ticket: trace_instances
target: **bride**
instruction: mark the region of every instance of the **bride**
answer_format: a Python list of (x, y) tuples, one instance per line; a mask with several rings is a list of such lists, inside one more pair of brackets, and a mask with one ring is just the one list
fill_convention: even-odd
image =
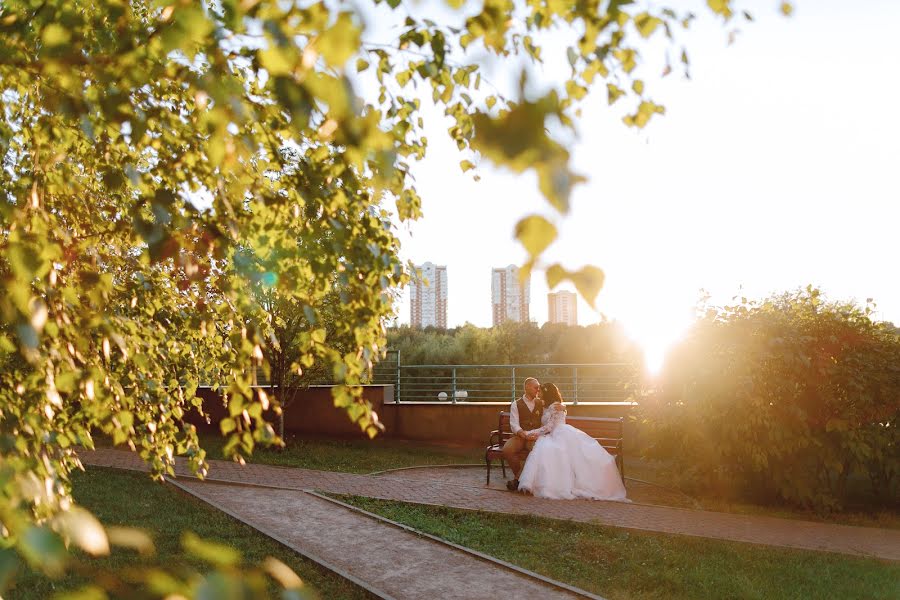
[(538, 497), (558, 499), (585, 498), (589, 499), (627, 501), (625, 488), (621, 480), (614, 458), (598, 442), (582, 431), (565, 423), (566, 412), (558, 387), (550, 382), (541, 385), (541, 397), (545, 407), (542, 418), (542, 427), (526, 432), (527, 439), (537, 440), (528, 457), (519, 479), (519, 490), (529, 492)]

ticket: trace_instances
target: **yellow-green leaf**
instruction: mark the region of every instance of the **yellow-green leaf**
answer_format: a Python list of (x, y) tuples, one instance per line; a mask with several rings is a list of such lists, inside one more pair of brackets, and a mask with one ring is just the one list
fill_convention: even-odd
[(188, 531), (182, 536), (182, 546), (187, 553), (216, 566), (225, 567), (235, 565), (240, 561), (241, 557), (240, 553), (235, 549), (229, 546), (205, 540), (202, 539), (192, 532)]
[(44, 45), (48, 47), (54, 47), (63, 45), (69, 42), (71, 38), (70, 32), (62, 25), (55, 23), (49, 23), (44, 29), (41, 36)]
[(707, 4), (712, 11), (722, 16), (727, 20), (733, 15), (732, 11), (730, 7), (730, 0), (707, 0)]
[(548, 288), (552, 290), (563, 280), (568, 277), (568, 271), (559, 264), (553, 264), (546, 270), (546, 276)]
[(626, 73), (630, 73), (636, 66), (637, 51), (630, 49), (618, 49), (613, 52), (614, 57), (619, 60), (623, 69)]
[(612, 83), (607, 83), (608, 97), (608, 104), (611, 105), (615, 103), (625, 92), (619, 87)]
[(604, 283), (605, 275), (601, 269), (589, 265), (576, 272), (570, 274), (570, 279), (574, 284), (578, 291), (593, 308), (595, 304), (596, 298)]
[(105, 530), (98, 520), (88, 510), (75, 506), (59, 514), (56, 518), (56, 526), (65, 539), (74, 544), (89, 554), (94, 556), (109, 555), (109, 542)]
[(264, 50), (260, 50), (258, 54), (260, 63), (272, 76), (285, 75), (291, 72), (294, 67), (294, 62), (289, 53), (282, 49), (275, 46), (273, 46)]
[(236, 421), (232, 418), (225, 418), (220, 421), (220, 428), (223, 435), (226, 435), (232, 431), (236, 430)]
[(553, 224), (543, 217), (538, 215), (531, 215), (520, 220), (515, 227), (515, 235), (532, 257), (537, 257), (557, 238), (557, 229)]
[(139, 529), (127, 527), (118, 527), (114, 526), (107, 528), (107, 534), (109, 542), (112, 545), (133, 549), (142, 555), (152, 555), (155, 551), (154, 543), (148, 534)]
[(634, 23), (639, 33), (645, 38), (649, 38), (658, 26), (662, 24), (662, 20), (653, 16), (646, 12), (644, 12), (634, 17)]
[(331, 65), (337, 67), (342, 67), (351, 56), (358, 51), (360, 44), (360, 29), (353, 21), (349, 12), (341, 12), (334, 25), (324, 32), (317, 40), (316, 46), (323, 58)]

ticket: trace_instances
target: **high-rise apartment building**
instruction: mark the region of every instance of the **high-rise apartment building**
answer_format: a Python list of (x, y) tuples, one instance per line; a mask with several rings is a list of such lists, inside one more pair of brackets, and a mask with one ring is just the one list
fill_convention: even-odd
[(577, 325), (577, 295), (570, 291), (548, 292), (548, 319), (550, 323), (564, 323), (571, 326)]
[(507, 321), (528, 322), (530, 317), (529, 313), (530, 297), (530, 276), (520, 281), (518, 266), (513, 265), (502, 268), (493, 268), (492, 273), (492, 300), (493, 316), (492, 320), (494, 327)]
[(411, 295), (411, 314), (410, 323), (412, 327), (424, 328), (428, 326), (447, 329), (447, 306), (448, 290), (447, 267), (436, 265), (430, 262), (415, 266), (420, 273), (420, 277), (416, 277), (410, 285)]

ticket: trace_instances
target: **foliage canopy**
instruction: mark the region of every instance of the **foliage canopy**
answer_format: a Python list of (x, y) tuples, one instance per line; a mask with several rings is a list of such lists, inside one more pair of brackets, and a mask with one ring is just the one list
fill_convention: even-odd
[[(398, 0), (347, 5), (330, 2), (91, 0), (6, 0), (0, 3), (0, 189), (0, 362), (0, 513), (4, 545), (48, 571), (65, 566), (64, 543), (80, 544), (85, 529), (105, 539), (102, 528), (87, 515), (70, 519), (67, 474), (79, 465), (74, 446), (92, 447), (95, 431), (136, 448), (158, 474), (171, 471), (175, 455), (186, 455), (201, 475), (206, 465), (194, 431), (181, 420), (187, 411), (200, 409), (194, 393), (201, 382), (223, 387), (228, 396), (228, 449), (239, 456), (277, 437), (261, 416), (271, 399), (250, 394), (257, 368), (268, 369), (267, 350), (278, 346), (273, 317), (259, 301), (258, 289), (269, 289), (301, 311), (308, 326), (293, 339), (297, 370), (327, 363), (344, 386), (336, 388), (335, 403), (352, 410), (362, 428), (374, 434), (380, 425), (355, 388), (384, 349), (383, 320), (392, 312), (391, 292), (408, 281), (393, 226), (421, 215), (421, 203), (409, 167), (426, 152), (421, 89), (454, 121), (449, 133), (466, 157), (460, 167), (470, 169), (477, 156), (520, 172), (535, 171), (541, 191), (556, 212), (565, 213), (578, 175), (570, 171), (568, 151), (547, 133), (551, 122), (573, 127), (579, 103), (593, 86), (614, 102), (632, 101), (625, 123), (639, 128), (663, 110), (635, 74), (641, 41), (654, 36), (673, 38), (693, 17), (665, 8), (644, 11), (627, 0), (575, 2), (447, 1), (448, 26), (414, 14)], [(572, 73), (565, 89), (516, 99), (481, 93), (480, 51), (506, 61), (520, 55), (534, 63), (542, 61), (542, 36), (553, 27), (576, 33), (566, 52)], [(557, 233), (547, 218), (530, 216), (516, 230), (535, 262)], [(555, 284), (569, 278), (591, 300), (602, 285), (602, 272), (592, 266), (572, 273), (558, 265), (548, 268)], [(398, 25), (389, 43), (367, 43), (363, 23), (371, 8), (392, 13)], [(326, 329), (321, 306), (337, 294), (341, 316)], [(736, 13), (732, 1), (708, 1), (709, 8), (727, 21)], [(365, 102), (360, 89), (366, 80), (376, 87), (377, 97)], [(7, 572), (11, 551), (4, 551), (0, 575)]]

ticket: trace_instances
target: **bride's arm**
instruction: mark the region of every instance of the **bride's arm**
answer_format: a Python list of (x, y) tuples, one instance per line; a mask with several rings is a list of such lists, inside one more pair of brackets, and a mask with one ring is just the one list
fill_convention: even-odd
[(561, 404), (555, 404), (550, 408), (553, 411), (546, 424), (539, 428), (527, 432), (528, 437), (532, 438), (551, 433), (555, 428), (565, 422), (565, 410)]

